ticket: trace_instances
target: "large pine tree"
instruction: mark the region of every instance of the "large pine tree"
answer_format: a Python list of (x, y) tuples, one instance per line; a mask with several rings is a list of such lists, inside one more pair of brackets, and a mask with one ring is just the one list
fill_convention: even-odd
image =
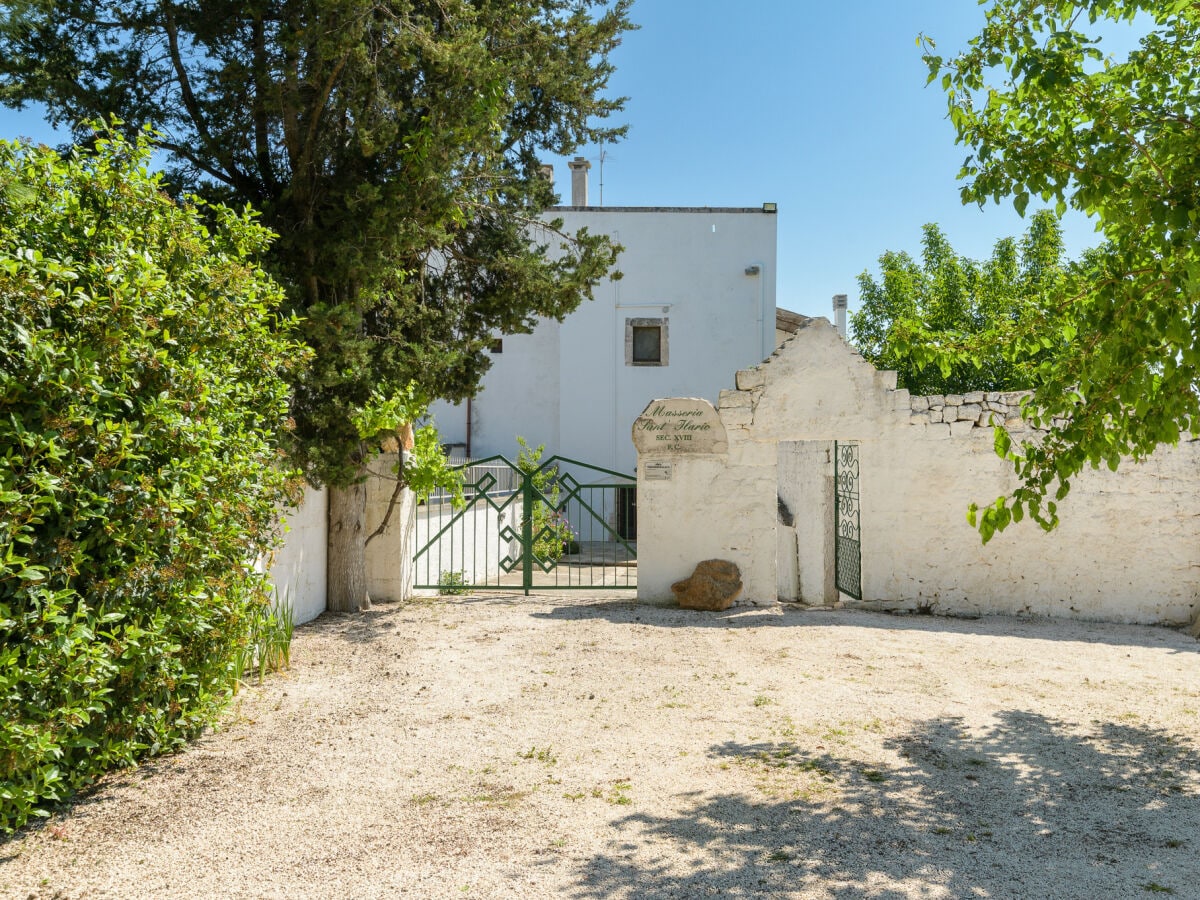
[(255, 209), (278, 235), (267, 264), (286, 287), (292, 311), (300, 312), (315, 361), (294, 386), (294, 456), (313, 483), (331, 487), (329, 607), (346, 611), (366, 604), (364, 465), (398, 424), (394, 415), (415, 382), (419, 396), (459, 399), (473, 393), (487, 365), (486, 346), (494, 334), (529, 330), (537, 316), (563, 317), (577, 306), (615, 265), (616, 250), (605, 236), (566, 233), (541, 215), (554, 201), (552, 186), (541, 175), (538, 154), (569, 154), (585, 143), (617, 140), (625, 130), (605, 123), (624, 103), (605, 94), (612, 68), (607, 56), (630, 27), (627, 0), (195, 0), (129, 0), (122, 2), (17, 0), (0, 11), (0, 103), (45, 102), (53, 124), (74, 127), (77, 141), (88, 141), (87, 119), (119, 119), (131, 130), (151, 125), (176, 190)]

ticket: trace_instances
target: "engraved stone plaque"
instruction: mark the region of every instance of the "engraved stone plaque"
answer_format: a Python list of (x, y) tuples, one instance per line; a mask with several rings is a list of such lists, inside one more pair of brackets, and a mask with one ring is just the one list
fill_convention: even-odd
[(652, 401), (634, 423), (632, 439), (639, 454), (666, 455), (723, 454), (728, 452), (727, 435), (716, 410), (707, 400), (692, 398), (673, 398)]

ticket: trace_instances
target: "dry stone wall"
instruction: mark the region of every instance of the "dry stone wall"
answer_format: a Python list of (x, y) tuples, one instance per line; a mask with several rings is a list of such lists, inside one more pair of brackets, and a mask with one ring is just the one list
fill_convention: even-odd
[(1018, 392), (974, 392), (957, 395), (936, 395), (910, 397), (911, 412), (910, 423), (916, 425), (946, 425), (950, 433), (957, 434), (965, 433), (976, 427), (989, 428), (1000, 424), (1012, 433), (1027, 430), (1021, 405), (1031, 396), (1029, 391)]

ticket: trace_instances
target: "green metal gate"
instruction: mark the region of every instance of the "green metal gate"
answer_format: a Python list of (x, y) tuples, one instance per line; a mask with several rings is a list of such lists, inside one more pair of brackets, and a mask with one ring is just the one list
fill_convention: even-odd
[(470, 589), (505, 590), (636, 589), (636, 478), (562, 456), (554, 456), (528, 472), (499, 454), (457, 467), (464, 472), (465, 506), (455, 509), (447, 496), (435, 495), (417, 509), (414, 587), (458, 594)]
[(861, 548), (859, 478), (859, 445), (855, 443), (834, 443), (835, 479), (835, 581), (838, 590), (858, 600), (862, 601), (861, 578)]

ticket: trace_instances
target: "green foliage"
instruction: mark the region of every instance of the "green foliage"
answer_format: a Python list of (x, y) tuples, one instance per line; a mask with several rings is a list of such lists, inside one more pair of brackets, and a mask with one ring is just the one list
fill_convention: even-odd
[(465, 505), (463, 490), (464, 468), (449, 465), (436, 426), (430, 423), (416, 428), (414, 432), (414, 447), (403, 456), (401, 476), (407, 487), (414, 492), (418, 500), (427, 500), (436, 489), (450, 494), (452, 506), (457, 509)]
[(523, 437), (518, 436), (519, 450), (517, 465), (521, 472), (530, 477), (535, 494), (531, 516), (534, 556), (543, 561), (555, 562), (563, 556), (566, 548), (574, 542), (575, 536), (568, 520), (560, 508), (560, 491), (557, 481), (557, 466), (543, 467), (541, 461), (544, 451), (544, 444), (531, 448)]
[(1061, 229), (1054, 215), (1044, 210), (1034, 215), (1031, 226), (1019, 242), (1008, 237), (996, 243), (991, 259), (980, 263), (957, 254), (936, 224), (923, 227), (922, 254), (919, 264), (906, 253), (888, 251), (879, 257), (879, 281), (866, 271), (859, 276), (860, 308), (850, 318), (859, 351), (876, 367), (898, 372), (898, 385), (918, 395), (1022, 389), (1030, 387), (1030, 365), (1051, 352), (1039, 346), (1023, 356), (996, 346), (967, 360), (955, 360), (940, 351), (948, 345), (964, 344), (995, 327), (998, 321), (1015, 319), (1026, 304), (1055, 290), (1063, 277)]
[(276, 449), (287, 419), (287, 366), (304, 354), (273, 318), (281, 292), (251, 261), (266, 245), (269, 233), (247, 217), (216, 207), (179, 207), (146, 171), (150, 147), (102, 137), (88, 154), (62, 158), (49, 150), (0, 142), (0, 584), (0, 830), (18, 827), (105, 770), (173, 749), (212, 721), (229, 696), (250, 620), (267, 601), (263, 578), (251, 565), (272, 543), (277, 508), (289, 483)]
[[(950, 350), (951, 361), (979, 359), (1006, 346), (1013, 356), (1056, 346), (1033, 370), (1036, 391), (1030, 412), (1035, 424), (1051, 426), (1046, 439), (1007, 449), (1021, 485), (975, 517), (984, 537), (1027, 514), (1049, 529), (1058, 522), (1057, 505), (1084, 466), (1117, 468), (1123, 458), (1139, 459), (1200, 429), (1200, 212), (1200, 130), (1196, 119), (1200, 100), (1200, 8), (1195, 3), (1142, 0), (1094, 0), (1090, 2), (994, 0), (987, 12), (987, 24), (963, 52), (948, 60), (936, 55), (931, 40), (925, 44), (931, 82), (940, 79), (959, 142), (970, 148), (962, 170), (964, 203), (1011, 200), (1020, 212), (1032, 198), (1093, 215), (1106, 242), (1073, 268), (1059, 290), (1023, 305), (1018, 316), (998, 323), (974, 341)], [(1124, 60), (1104, 56), (1096, 31), (1135, 22), (1147, 32)]]
[(464, 570), (447, 570), (440, 573), (438, 581), (440, 595), (461, 595), (465, 593), (469, 583)]
[[(288, 308), (303, 312), (302, 337), (315, 352), (312, 364), (295, 382), (293, 452), (310, 480), (344, 487), (358, 480), (375, 451), (376, 415), (415, 382), (425, 397), (463, 398), (473, 393), (490, 361), (485, 348), (499, 334), (530, 331), (539, 315), (562, 319), (615, 265), (617, 249), (605, 235), (562, 232), (560, 222), (540, 218), (556, 197), (540, 171), (539, 153), (567, 154), (587, 143), (617, 140), (625, 129), (600, 125), (624, 103), (605, 92), (612, 69), (607, 56), (629, 28), (629, 0), (303, 0), (284, 4), (65, 1), (7, 4), (0, 13), (0, 103), (45, 102), (54, 124), (73, 126), (84, 117), (110, 117), (157, 127), (173, 185), (203, 196), (252, 206), (280, 237), (270, 248), (269, 268), (288, 289)], [(89, 128), (76, 126), (77, 139), (90, 140)]]
[(256, 671), (260, 685), (267, 673), (285, 670), (290, 667), (290, 646), (294, 632), (294, 610), (289, 601), (277, 598), (271, 605), (258, 604), (251, 608), (248, 618), (247, 639), (235, 659), (233, 671), (235, 692), (247, 672)]

